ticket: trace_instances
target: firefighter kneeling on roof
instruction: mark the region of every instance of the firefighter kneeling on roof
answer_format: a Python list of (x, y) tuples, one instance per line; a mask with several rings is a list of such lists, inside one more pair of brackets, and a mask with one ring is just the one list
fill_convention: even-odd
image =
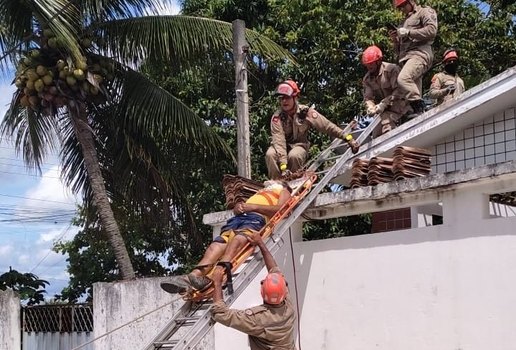
[(291, 172), (295, 172), (303, 168), (308, 156), (308, 152), (310, 145), (308, 138), (309, 131), (312, 127), (324, 133), (336, 138), (340, 138), (348, 142), (354, 153), (358, 152), (358, 145), (350, 134), (344, 134), (343, 130), (315, 110), (314, 108), (299, 104), (298, 99), (300, 91), (296, 83), (291, 80), (286, 80), (278, 85), (275, 94), (278, 96), (280, 107), (272, 116), (270, 125), (272, 138), (271, 145), (267, 151), (265, 156), (268, 173), (270, 179), (277, 179), (282, 176), (286, 176)]
[(261, 293), (264, 304), (244, 310), (237, 310), (228, 308), (223, 299), (222, 288), (222, 283), (224, 271), (220, 269), (215, 271), (213, 275), (214, 289), (212, 316), (213, 320), (226, 326), (234, 328), (249, 335), (249, 342), (251, 350), (295, 350), (294, 329), (296, 316), (293, 304), (288, 293), (287, 284), (283, 275), (261, 237), (259, 233), (247, 237), (250, 244), (258, 246), (262, 254), (268, 273), (265, 279), (261, 281)]
[(377, 137), (394, 129), (402, 116), (408, 112), (407, 104), (405, 100), (401, 99), (394, 99), (394, 95), (398, 87), (397, 81), (400, 70), (399, 66), (395, 64), (383, 61), (383, 55), (381, 49), (375, 45), (367, 47), (362, 56), (361, 61), (364, 67), (368, 70), (362, 81), (363, 87), (363, 94), (366, 113), (370, 116), (379, 116), (382, 124), (373, 131), (373, 137)]
[(202, 291), (211, 285), (212, 281), (206, 276), (213, 268), (218, 269), (223, 269), (223, 266), (216, 266), (217, 262), (229, 264), (247, 242), (246, 236), (262, 229), (266, 223), (281, 207), (290, 197), (291, 190), (287, 183), (282, 181), (275, 181), (271, 180), (264, 183), (265, 187), (252, 196), (245, 202), (240, 202), (235, 205), (233, 211), (236, 215), (228, 220), (226, 224), (221, 229), (221, 235), (215, 238), (205, 252), (204, 256), (195, 268), (188, 275), (175, 276), (171, 277), (169, 281), (161, 283), (161, 287), (166, 291), (170, 293), (183, 293), (191, 291), (193, 289)]

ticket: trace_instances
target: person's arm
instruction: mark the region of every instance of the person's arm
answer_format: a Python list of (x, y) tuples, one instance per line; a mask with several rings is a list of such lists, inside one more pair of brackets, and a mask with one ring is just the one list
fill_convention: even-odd
[(280, 164), (287, 164), (288, 159), (287, 156), (287, 147), (285, 135), (282, 124), (281, 119), (279, 115), (275, 114), (271, 119), (270, 127), (271, 131), (271, 144), (276, 151)]
[(438, 28), (438, 24), (436, 12), (432, 9), (428, 7), (424, 7), (421, 11), (421, 18), (422, 28), (409, 28), (410, 32), (409, 31), (408, 37), (412, 40), (418, 42), (424, 42), (432, 40), (436, 38)]
[(212, 318), (214, 321), (233, 328), (250, 335), (258, 336), (263, 333), (263, 326), (256, 323), (253, 312), (249, 312), (247, 311), (230, 309), (225, 303), (223, 299), (222, 286), (223, 275), (225, 274), (223, 267), (217, 267), (211, 277), (213, 281), (214, 292), (213, 297)]
[(218, 302), (224, 302), (223, 297), (222, 288), (222, 284), (223, 276), (225, 272), (223, 268), (221, 266), (217, 266), (212, 274), (211, 278), (213, 282), (214, 293), (213, 294), (213, 300), (215, 303)]
[(366, 113), (370, 115), (374, 114), (374, 111), (376, 104), (374, 100), (374, 92), (371, 86), (367, 81), (365, 77), (363, 80), (363, 93), (364, 103), (366, 111)]
[(442, 89), (442, 84), (439, 78), (439, 74), (435, 74), (432, 78), (430, 88), (428, 94), (429, 97), (433, 99), (438, 99), (443, 97), (448, 93), (447, 89), (443, 88)]
[(246, 236), (246, 237), (251, 245), (259, 247), (261, 253), (266, 267), (269, 273), (272, 269), (279, 270), (278, 266), (272, 255), (268, 249), (259, 232), (257, 232), (252, 235)]
[(333, 137), (338, 138), (344, 138), (346, 135), (343, 134), (343, 130), (314, 109), (310, 108), (307, 114), (306, 121), (313, 127), (317, 130)]
[(241, 202), (237, 203), (234, 210), (235, 214), (240, 214), (248, 212), (255, 212), (262, 215), (266, 216), (270, 218), (280, 209), (285, 202), (287, 202), (290, 197), (290, 192), (284, 187), (281, 192), (279, 197), (278, 204), (274, 205), (268, 205), (252, 204)]

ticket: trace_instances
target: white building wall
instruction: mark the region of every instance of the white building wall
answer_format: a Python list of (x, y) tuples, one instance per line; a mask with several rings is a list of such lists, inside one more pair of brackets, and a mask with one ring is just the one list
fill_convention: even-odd
[[(444, 224), (435, 226), (374, 234), (316, 241), (294, 243), (294, 261), (288, 243), (276, 257), (286, 273), (291, 292), (298, 291), (297, 296), (300, 320), (299, 339), (302, 349), (340, 350), (345, 349), (426, 350), (445, 349), (456, 350), (515, 349), (516, 333), (512, 328), (516, 321), (516, 295), (513, 288), (516, 284), (516, 218), (493, 218), (489, 216), (488, 193), (495, 188), (484, 186), (460, 188), (445, 192), (442, 197)], [(248, 348), (246, 336), (222, 326), (216, 326), (216, 350), (235, 350)], [(234, 306), (241, 309), (260, 303), (257, 292), (261, 274)], [(296, 267), (295, 276), (292, 267), (293, 261)]]
[(0, 291), (0, 349), (18, 350), (21, 349), (21, 340), (20, 300), (17, 294), (11, 290), (7, 290), (5, 291)]
[(432, 156), (432, 173), (444, 173), (483, 165), (499, 163), (516, 159), (516, 125), (515, 108), (510, 108), (498, 113), (494, 114), (479, 122), (471, 125), (459, 132), (438, 142), (431, 148)]

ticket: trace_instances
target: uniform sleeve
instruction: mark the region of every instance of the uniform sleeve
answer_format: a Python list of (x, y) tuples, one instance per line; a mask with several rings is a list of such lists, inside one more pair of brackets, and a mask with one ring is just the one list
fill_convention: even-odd
[(417, 42), (423, 42), (435, 39), (437, 33), (438, 25), (436, 12), (431, 8), (427, 7), (423, 7), (421, 11), (421, 28), (415, 29), (410, 29), (409, 38)]
[(271, 118), (271, 122), (270, 124), (272, 141), (270, 142), (275, 149), (279, 159), (280, 163), (287, 164), (287, 149), (285, 135), (283, 129), (282, 123), (280, 117), (276, 114)]
[(306, 119), (310, 125), (319, 131), (336, 138), (342, 138), (342, 134), (343, 130), (312, 108), (311, 107), (307, 114), (307, 118)]
[(252, 309), (242, 310), (229, 309), (223, 301), (218, 302), (214, 303), (212, 310), (212, 319), (224, 325), (238, 330), (252, 336), (258, 336), (263, 333), (264, 329), (263, 326), (257, 323)]
[(440, 80), (439, 78), (439, 74), (435, 74), (432, 78), (431, 83), (430, 90), (429, 88), (428, 96), (433, 99), (437, 99), (443, 97), (446, 93), (445, 89), (442, 89), (442, 85)]
[(367, 112), (368, 108), (373, 108), (375, 105), (374, 97), (374, 93), (373, 89), (366, 79), (364, 78), (362, 82), (363, 86), (363, 90), (364, 104)]

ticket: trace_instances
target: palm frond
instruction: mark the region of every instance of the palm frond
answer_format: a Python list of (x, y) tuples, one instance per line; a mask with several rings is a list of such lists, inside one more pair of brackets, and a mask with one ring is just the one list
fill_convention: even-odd
[(145, 130), (154, 137), (159, 137), (165, 140), (180, 140), (192, 147), (202, 148), (206, 155), (215, 155), (221, 152), (232, 157), (232, 153), (225, 142), (199, 117), (183, 103), (168, 92), (149, 80), (141, 74), (132, 70), (126, 70), (119, 91), (121, 97), (118, 103), (117, 115), (122, 118), (122, 124), (130, 130)]
[[(154, 62), (171, 62), (175, 64), (215, 51), (228, 52), (232, 51), (232, 27), (231, 23), (205, 18), (185, 16), (147, 16), (143, 17), (117, 20), (96, 24), (91, 28), (95, 36), (104, 40), (104, 54), (114, 57), (122, 63), (137, 65), (144, 60), (150, 60)], [(254, 53), (270, 58), (278, 58), (294, 61), (293, 57), (288, 51), (264, 36), (251, 30), (246, 30), (246, 36)]]
[(18, 153), (23, 152), (23, 158), (26, 164), (29, 168), (34, 169), (41, 173), (41, 165), (44, 158), (48, 153), (56, 151), (58, 145), (56, 145), (56, 134), (57, 126), (54, 118), (43, 117), (41, 113), (33, 111), (32, 109), (23, 107), (19, 104), (20, 92), (16, 92), (13, 97), (10, 107), (7, 111), (0, 125), (0, 134), (9, 136), (13, 139), (16, 152)]
[(37, 1), (29, 1), (33, 10), (33, 14), (42, 27), (47, 26), (55, 33), (61, 44), (71, 55), (76, 61), (82, 58), (81, 50), (77, 40), (80, 31), (82, 27), (82, 16), (79, 12), (77, 5), (73, 0), (41, 0)]
[(106, 21), (110, 21), (123, 18), (137, 17), (152, 13), (157, 13), (163, 9), (164, 3), (171, 2), (170, 0), (163, 1), (153, 0), (82, 0), (80, 3), (82, 15), (88, 19), (89, 23), (101, 23)]
[(23, 3), (7, 0), (0, 0), (0, 51), (2, 52), (0, 62), (0, 68), (4, 74), (7, 73), (7, 70), (10, 65), (14, 64), (18, 57), (17, 53), (22, 45), (26, 45), (26, 41), (32, 34), (32, 14), (30, 9)]

